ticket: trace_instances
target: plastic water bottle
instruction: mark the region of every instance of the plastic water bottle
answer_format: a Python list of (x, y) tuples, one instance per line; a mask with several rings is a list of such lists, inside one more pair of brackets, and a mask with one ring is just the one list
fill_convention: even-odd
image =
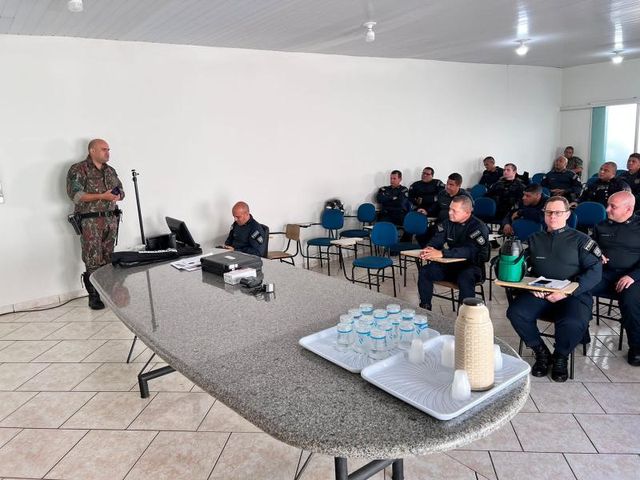
[(369, 350), (369, 357), (374, 360), (380, 360), (386, 358), (388, 355), (386, 341), (386, 336), (385, 332), (379, 329), (375, 329), (371, 331), (371, 342)]
[(398, 347), (402, 349), (409, 349), (412, 341), (415, 337), (415, 330), (413, 322), (410, 320), (401, 320), (399, 328), (399, 338)]
[(373, 318), (376, 325), (379, 325), (381, 321), (382, 322), (387, 320), (388, 316), (387, 311), (384, 309), (375, 309), (373, 312)]
[(353, 327), (351, 323), (340, 323), (337, 325), (336, 348), (340, 351), (344, 351), (348, 350), (353, 340), (352, 331), (353, 333)]
[(356, 329), (356, 336), (353, 344), (352, 345), (353, 349), (358, 353), (366, 354), (368, 352), (371, 328), (369, 324), (365, 321), (360, 320), (357, 324)]
[(359, 308), (363, 316), (372, 316), (373, 314), (373, 305), (369, 303), (364, 303), (360, 304)]
[(354, 320), (352, 316), (348, 314), (341, 314), (339, 318), (339, 323), (344, 323), (349, 324), (353, 326), (354, 324)]
[(423, 332), (425, 332), (428, 328), (428, 322), (427, 318), (421, 315), (415, 315), (413, 322), (415, 330), (415, 334), (417, 338), (420, 338), (424, 340), (423, 336)]
[(397, 339), (393, 336), (393, 327), (392, 322), (386, 319), (378, 323), (378, 329), (383, 331), (385, 334), (385, 340), (386, 350), (389, 352), (396, 347), (397, 343)]
[(348, 310), (348, 314), (356, 321), (362, 316), (362, 312), (361, 312), (360, 308), (352, 308)]
[(409, 320), (413, 321), (413, 320), (415, 316), (415, 310), (411, 309), (404, 309), (401, 311), (402, 319), (405, 320)]

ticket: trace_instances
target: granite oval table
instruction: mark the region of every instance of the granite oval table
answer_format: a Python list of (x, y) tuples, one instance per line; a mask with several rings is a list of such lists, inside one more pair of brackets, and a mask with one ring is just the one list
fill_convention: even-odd
[[(106, 303), (130, 330), (171, 366), (265, 432), (289, 445), (339, 458), (356, 457), (387, 459), (450, 450), (486, 436), (510, 420), (524, 406), (529, 390), (528, 375), (486, 402), (449, 421), (440, 421), (395, 398), (353, 374), (302, 348), (298, 339), (334, 325), (339, 315), (365, 301), (380, 307), (392, 303), (415, 308), (394, 298), (321, 274), (274, 262), (264, 262), (264, 281), (275, 284), (275, 298), (261, 299), (248, 294), (240, 287), (225, 285), (220, 277), (202, 271), (180, 272), (168, 263), (124, 269), (106, 265), (93, 274), (91, 280)], [(437, 315), (430, 315), (431, 327), (445, 334), (453, 333), (453, 322)], [(515, 356), (515, 352), (503, 344), (503, 350)]]

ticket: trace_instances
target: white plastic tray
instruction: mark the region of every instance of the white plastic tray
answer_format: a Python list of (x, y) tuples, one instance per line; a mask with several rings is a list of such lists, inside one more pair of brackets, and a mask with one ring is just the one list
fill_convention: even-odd
[[(360, 373), (362, 369), (381, 360), (374, 360), (363, 354), (356, 352), (352, 349), (345, 351), (339, 351), (336, 347), (336, 342), (337, 328), (334, 326), (311, 335), (304, 337), (299, 340), (300, 345), (335, 364), (353, 373)], [(424, 339), (428, 340), (439, 335), (439, 332), (429, 328), (425, 330), (422, 335)], [(397, 348), (390, 352), (391, 356), (405, 351)]]
[(410, 363), (405, 352), (375, 363), (363, 369), (360, 374), (365, 380), (422, 411), (440, 420), (452, 419), (489, 398), (529, 373), (530, 365), (519, 358), (503, 354), (503, 368), (495, 373), (495, 386), (484, 392), (472, 392), (470, 399), (462, 401), (453, 400), (450, 388), (453, 377), (454, 369), (445, 367), (441, 364), (440, 359), (443, 341), (447, 338), (454, 338), (449, 335), (440, 335), (424, 343), (425, 359), (421, 364)]

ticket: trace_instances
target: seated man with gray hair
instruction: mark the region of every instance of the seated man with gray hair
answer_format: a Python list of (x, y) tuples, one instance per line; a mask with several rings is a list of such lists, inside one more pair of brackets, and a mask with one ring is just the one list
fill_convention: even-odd
[[(444, 280), (457, 283), (459, 291), (459, 301), (469, 297), (475, 297), (475, 284), (483, 279), (485, 275), (484, 269), (490, 255), (490, 247), (488, 239), (489, 230), (487, 226), (479, 219), (472, 215), (473, 203), (470, 197), (460, 195), (453, 198), (449, 206), (448, 219), (437, 225), (437, 231), (421, 254), (421, 260), (429, 262), (421, 268), (419, 274), (418, 287), (421, 307), (431, 311), (434, 281)], [(460, 258), (466, 261), (445, 264), (430, 261), (440, 258)]]

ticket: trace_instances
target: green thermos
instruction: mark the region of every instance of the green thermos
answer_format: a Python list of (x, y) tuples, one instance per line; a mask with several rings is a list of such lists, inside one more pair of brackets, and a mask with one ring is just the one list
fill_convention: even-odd
[(497, 274), (497, 278), (502, 281), (515, 282), (520, 282), (525, 275), (526, 265), (524, 254), (524, 249), (520, 240), (514, 238), (510, 238), (505, 241), (500, 250), (498, 262)]

